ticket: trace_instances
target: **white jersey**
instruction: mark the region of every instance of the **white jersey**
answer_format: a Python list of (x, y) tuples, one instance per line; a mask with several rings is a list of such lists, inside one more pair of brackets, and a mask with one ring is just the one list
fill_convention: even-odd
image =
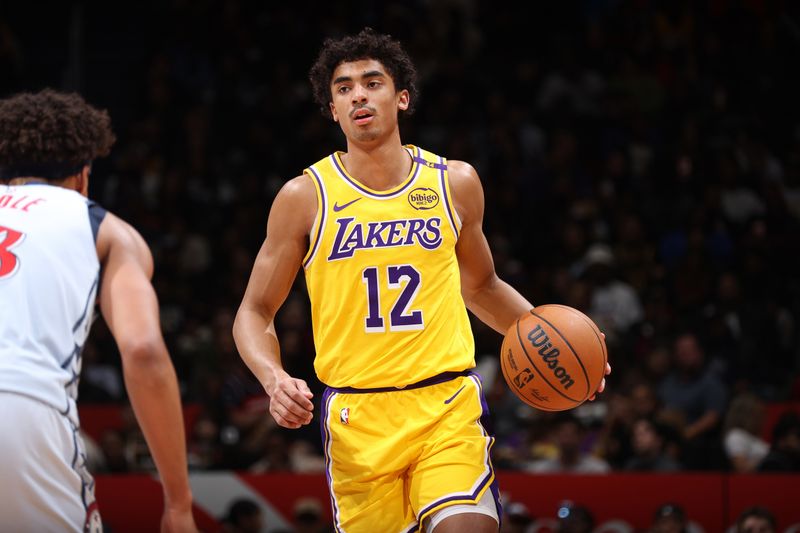
[(76, 402), (82, 350), (92, 322), (99, 281), (100, 267), (95, 244), (97, 230), (105, 214), (104, 210), (77, 192), (56, 186), (35, 183), (18, 186), (0, 185), (0, 390), (28, 396), (52, 406), (78, 425)]

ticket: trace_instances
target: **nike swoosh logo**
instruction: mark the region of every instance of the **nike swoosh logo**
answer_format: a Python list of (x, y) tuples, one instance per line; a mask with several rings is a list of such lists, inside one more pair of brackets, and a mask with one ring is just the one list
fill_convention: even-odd
[(466, 386), (462, 386), (455, 394), (448, 399), (443, 402), (446, 404), (450, 404), (455, 398), (465, 387)]
[(334, 212), (338, 212), (346, 208), (356, 202), (363, 198), (359, 197), (351, 201), (341, 205), (338, 205), (338, 201), (334, 203), (333, 210)]

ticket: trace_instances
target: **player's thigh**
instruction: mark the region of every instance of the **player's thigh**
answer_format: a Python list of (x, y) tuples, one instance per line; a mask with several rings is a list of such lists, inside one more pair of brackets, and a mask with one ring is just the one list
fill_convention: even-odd
[(8, 531), (25, 530), (46, 532), (83, 531), (90, 510), (94, 509), (93, 482), (84, 464), (85, 454), (76, 428), (53, 408), (28, 397), (11, 393), (0, 393), (0, 464), (0, 478), (7, 487), (15, 487), (0, 498), (0, 521)]
[(357, 394), (326, 393), (323, 399), (323, 414), (322, 419), (327, 469), (335, 523), (340, 530), (356, 533), (381, 531), (398, 532), (413, 526), (416, 520), (408, 501), (408, 486), (405, 474), (414, 452), (403, 433), (403, 417), (391, 393)]
[(490, 456), (493, 438), (487, 430), (488, 418), (480, 382), (476, 376), (460, 378), (440, 392), (431, 388), (429, 411), (433, 412), (435, 408), (434, 402), (442, 403), (442, 398), (450, 402), (438, 415), (438, 420), (427, 435), (423, 453), (410, 471), (410, 502), (419, 521), (442, 509), (459, 504), (476, 505), (486, 493), (496, 511), (500, 507), (495, 497), (497, 493), (496, 482)]

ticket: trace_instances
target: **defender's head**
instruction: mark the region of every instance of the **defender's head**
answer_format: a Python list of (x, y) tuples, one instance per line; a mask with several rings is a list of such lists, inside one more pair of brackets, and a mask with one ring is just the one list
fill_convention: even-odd
[(0, 100), (0, 181), (5, 182), (20, 178), (37, 178), (60, 184), (69, 178), (76, 178), (81, 191), (85, 194), (91, 162), (97, 158), (108, 154), (115, 140), (107, 112), (90, 106), (77, 94), (61, 93), (47, 88), (37, 93), (22, 93)]

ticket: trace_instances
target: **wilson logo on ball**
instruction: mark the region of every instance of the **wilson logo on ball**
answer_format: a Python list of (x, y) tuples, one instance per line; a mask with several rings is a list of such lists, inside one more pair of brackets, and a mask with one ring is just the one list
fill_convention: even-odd
[(574, 381), (565, 368), (559, 365), (559, 349), (553, 346), (548, 335), (543, 329), (539, 323), (535, 328), (529, 332), (527, 336), (533, 347), (537, 349), (538, 353), (549, 369), (553, 370), (553, 375), (558, 379), (565, 389), (569, 389), (574, 383)]

